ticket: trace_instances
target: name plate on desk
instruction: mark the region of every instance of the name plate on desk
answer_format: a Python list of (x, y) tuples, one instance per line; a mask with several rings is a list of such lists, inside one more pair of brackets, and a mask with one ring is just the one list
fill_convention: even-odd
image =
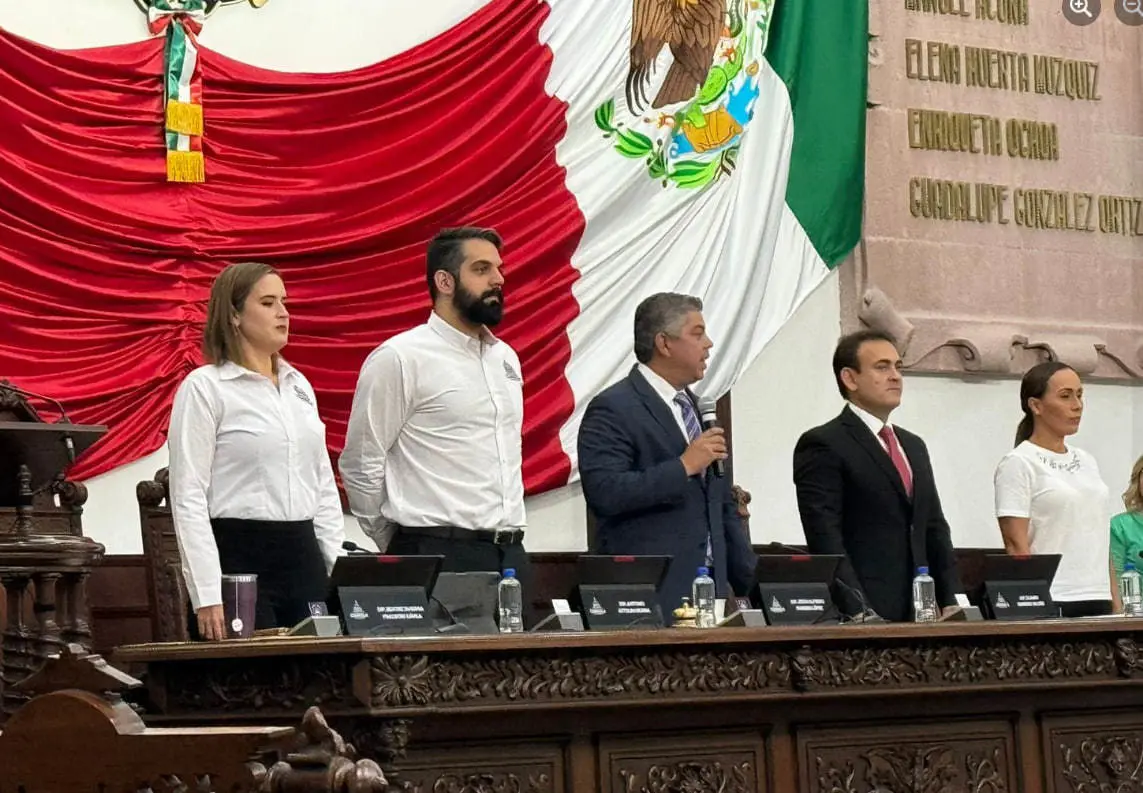
[(806, 582), (802, 583), (759, 583), (759, 590), (761, 604), (769, 625), (802, 625), (824, 622), (823, 618), (831, 607), (831, 600), (828, 585), (821, 583)]
[(614, 630), (662, 627), (663, 622), (662, 614), (654, 586), (628, 585), (590, 585), (580, 584), (579, 589), (581, 611), (588, 630)]
[(1048, 583), (1044, 581), (986, 581), (984, 585), (984, 600), (986, 616), (998, 620), (1022, 620), (1057, 617), (1059, 612), (1051, 597)]
[(337, 589), (347, 635), (370, 636), (432, 633), (433, 627), (428, 611), (428, 604), (424, 589), (420, 587), (381, 587), (371, 586), (361, 587), (348, 586)]

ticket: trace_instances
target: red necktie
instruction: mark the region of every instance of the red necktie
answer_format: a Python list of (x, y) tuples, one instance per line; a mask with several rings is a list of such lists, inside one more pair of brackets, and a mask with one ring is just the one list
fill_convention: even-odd
[(885, 442), (889, 456), (900, 476), (907, 494), (911, 499), (912, 493), (912, 477), (909, 469), (894, 433), (889, 426), (885, 424), (878, 434), (881, 439)]

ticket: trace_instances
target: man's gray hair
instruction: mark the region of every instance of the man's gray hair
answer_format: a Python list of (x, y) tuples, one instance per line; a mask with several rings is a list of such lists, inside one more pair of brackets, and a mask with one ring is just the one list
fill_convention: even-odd
[(661, 333), (665, 333), (669, 336), (677, 337), (680, 333), (687, 314), (693, 311), (703, 311), (702, 299), (693, 296), (677, 293), (657, 293), (643, 300), (636, 309), (634, 321), (634, 350), (637, 361), (646, 364), (651, 360), (655, 349), (655, 339)]

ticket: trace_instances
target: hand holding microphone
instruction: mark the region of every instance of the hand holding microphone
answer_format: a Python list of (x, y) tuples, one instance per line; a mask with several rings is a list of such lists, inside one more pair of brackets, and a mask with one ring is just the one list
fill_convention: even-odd
[(704, 400), (698, 405), (703, 431), (687, 448), (681, 458), (688, 476), (700, 475), (710, 466), (715, 476), (724, 477), (724, 461), (728, 456), (727, 446), (723, 428), (719, 427), (714, 401)]

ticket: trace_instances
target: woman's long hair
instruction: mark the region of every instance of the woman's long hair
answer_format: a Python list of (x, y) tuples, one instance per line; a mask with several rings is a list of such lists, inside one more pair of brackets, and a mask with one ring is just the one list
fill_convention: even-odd
[[(255, 262), (243, 262), (229, 265), (216, 277), (211, 289), (207, 311), (202, 349), (204, 357), (208, 362), (219, 365), (229, 361), (243, 365), (247, 363), (242, 358), (240, 335), (232, 320), (241, 314), (248, 297), (256, 284), (267, 275), (278, 275), (277, 270), (267, 264)], [(273, 358), (276, 370), (277, 360), (276, 354)]]
[(1017, 428), (1014, 445), (1018, 446), (1032, 436), (1034, 429), (1034, 416), (1028, 404), (1031, 398), (1042, 399), (1046, 393), (1050, 379), (1058, 372), (1064, 370), (1070, 370), (1074, 371), (1073, 367), (1058, 361), (1047, 361), (1034, 366), (1025, 373), (1021, 381), (1020, 394), (1020, 403), (1023, 416)]
[(1140, 456), (1132, 468), (1130, 482), (1122, 497), (1126, 509), (1130, 512), (1143, 512), (1143, 493), (1140, 492), (1140, 478), (1143, 473), (1143, 456)]

